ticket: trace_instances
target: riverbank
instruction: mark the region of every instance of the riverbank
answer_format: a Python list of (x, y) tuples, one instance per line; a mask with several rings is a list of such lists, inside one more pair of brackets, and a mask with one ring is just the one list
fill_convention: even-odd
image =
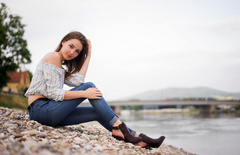
[(84, 154), (129, 154), (168, 154), (189, 155), (193, 154), (187, 152), (182, 149), (175, 148), (174, 146), (162, 144), (159, 148), (154, 148), (150, 150), (138, 147), (131, 144), (119, 141), (111, 137), (111, 133), (105, 129), (96, 122), (92, 123), (85, 123), (80, 125), (76, 125), (70, 126), (53, 128), (48, 126), (42, 125), (34, 121), (29, 121), (29, 117), (27, 112), (22, 110), (16, 109), (11, 109), (0, 107), (0, 150), (1, 154), (9, 154), (13, 155), (20, 154), (53, 155)]
[(136, 110), (138, 111), (134, 110), (121, 110), (120, 115), (121, 116), (127, 116), (133, 114), (146, 115), (150, 114), (150, 115), (154, 114), (158, 115), (167, 114), (184, 114), (195, 115), (199, 115), (199, 110), (197, 109), (182, 109), (170, 108), (166, 108), (164, 109), (150, 109)]

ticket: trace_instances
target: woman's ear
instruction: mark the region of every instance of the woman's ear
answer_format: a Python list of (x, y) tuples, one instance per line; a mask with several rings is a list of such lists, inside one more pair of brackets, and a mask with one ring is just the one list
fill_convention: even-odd
[(62, 44), (61, 42), (62, 46), (67, 42), (65, 41), (66, 40), (62, 41)]

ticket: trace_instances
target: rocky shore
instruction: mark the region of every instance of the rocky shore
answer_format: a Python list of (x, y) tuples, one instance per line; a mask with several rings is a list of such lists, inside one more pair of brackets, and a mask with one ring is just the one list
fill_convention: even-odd
[(28, 112), (22, 110), (16, 109), (11, 109), (0, 107), (0, 155), (63, 155), (88, 154), (92, 155), (97, 154), (105, 154), (103, 155), (114, 154), (123, 155), (140, 154), (169, 155), (167, 154), (186, 155), (190, 155), (193, 153), (189, 153), (181, 149), (176, 148), (170, 145), (162, 144), (158, 149), (154, 148), (150, 150), (146, 149), (121, 141), (119, 141), (111, 137), (111, 133), (105, 129), (97, 123), (86, 123), (78, 125), (69, 126), (63, 127), (57, 127), (55, 128), (39, 124), (38, 122), (29, 120)]

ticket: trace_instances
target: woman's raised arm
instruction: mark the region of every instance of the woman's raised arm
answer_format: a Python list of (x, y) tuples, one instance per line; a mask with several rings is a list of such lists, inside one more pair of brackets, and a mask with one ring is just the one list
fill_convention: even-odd
[(86, 75), (88, 68), (91, 56), (91, 48), (92, 48), (90, 40), (88, 38), (87, 42), (88, 40), (88, 51), (87, 56), (84, 62), (82, 67), (79, 72), (81, 75), (86, 76)]

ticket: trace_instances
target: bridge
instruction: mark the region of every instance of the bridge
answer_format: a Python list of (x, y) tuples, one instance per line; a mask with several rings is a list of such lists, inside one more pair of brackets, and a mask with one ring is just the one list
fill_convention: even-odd
[[(161, 106), (165, 107), (172, 106), (198, 106), (200, 111), (200, 113), (212, 113), (216, 111), (216, 106), (221, 105), (226, 105), (235, 106), (240, 105), (240, 100), (207, 100), (209, 99), (203, 100), (194, 100), (188, 99), (184, 100), (168, 100), (150, 101), (141, 101), (137, 100), (123, 101), (111, 101), (107, 103), (112, 107), (112, 108), (115, 112), (115, 113), (119, 114), (121, 110), (121, 106), (137, 106), (135, 105), (142, 106)], [(80, 105), (82, 105), (86, 106), (87, 105), (91, 105), (88, 103), (84, 103)]]
[(229, 105), (233, 106), (240, 105), (240, 100), (170, 100), (152, 101), (136, 101), (132, 100), (134, 101), (115, 101), (109, 102), (109, 105), (113, 108), (116, 113), (120, 113), (121, 107), (122, 106), (132, 106), (136, 105), (143, 106), (155, 106), (153, 105), (160, 106), (198, 106), (200, 110), (200, 113), (212, 113), (216, 111), (216, 106), (221, 105)]

